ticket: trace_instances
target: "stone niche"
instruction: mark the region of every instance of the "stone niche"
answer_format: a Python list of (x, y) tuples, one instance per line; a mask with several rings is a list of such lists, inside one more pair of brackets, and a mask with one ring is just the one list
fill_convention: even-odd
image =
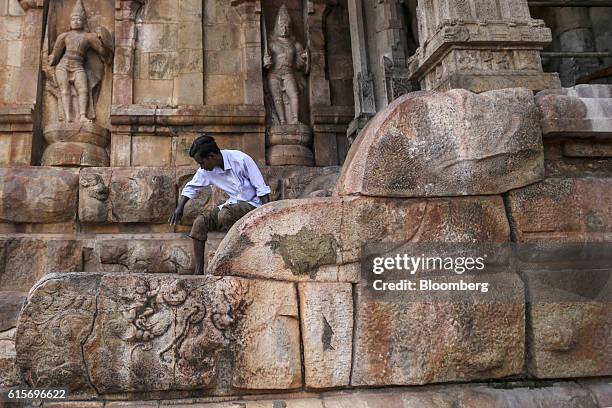
[(54, 166), (109, 166), (108, 150), (110, 143), (110, 112), (112, 85), (112, 63), (114, 54), (115, 2), (111, 0), (62, 0), (50, 3), (47, 21), (47, 28), (43, 45), (41, 66), (44, 86), (42, 123), (44, 139), (47, 145), (42, 157), (42, 164)]
[(262, 39), (262, 58), (264, 98), (266, 110), (266, 158), (269, 165), (334, 165), (343, 160), (346, 148), (339, 140), (340, 134), (345, 133), (347, 124), (353, 116), (351, 88), (352, 72), (347, 2), (287, 0), (273, 0), (262, 4), (261, 32), (265, 34)]
[(0, 2), (0, 161), (0, 165), (28, 165), (32, 163), (33, 149), (32, 133), (37, 92), (40, 57), (40, 39), (42, 34), (43, 20), (43, 0), (5, 0)]

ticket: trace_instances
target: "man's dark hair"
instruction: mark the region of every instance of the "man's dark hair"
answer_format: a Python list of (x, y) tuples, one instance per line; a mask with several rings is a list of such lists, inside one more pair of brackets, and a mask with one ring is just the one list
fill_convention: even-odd
[(193, 158), (196, 154), (201, 157), (208, 157), (211, 153), (220, 154), (220, 150), (215, 141), (213, 137), (206, 135), (202, 135), (194, 140), (189, 151), (189, 155)]

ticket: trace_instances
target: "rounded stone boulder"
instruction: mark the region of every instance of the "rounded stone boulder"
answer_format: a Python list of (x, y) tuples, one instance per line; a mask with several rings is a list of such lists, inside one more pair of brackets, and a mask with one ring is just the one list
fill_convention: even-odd
[(337, 195), (361, 195), (385, 197), (423, 197), (498, 194), (536, 182), (543, 177), (543, 145), (538, 113), (532, 92), (524, 87), (491, 91), (477, 94), (460, 88), (442, 93), (425, 91), (410, 93), (396, 100), (369, 122), (352, 146), (341, 173), (336, 190)]

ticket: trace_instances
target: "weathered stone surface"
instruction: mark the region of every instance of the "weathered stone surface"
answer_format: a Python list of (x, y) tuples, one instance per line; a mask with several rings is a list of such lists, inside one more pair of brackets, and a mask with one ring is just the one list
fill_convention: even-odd
[(50, 168), (32, 167), (16, 167), (14, 168), (0, 168), (0, 220), (11, 222), (44, 223), (56, 223), (74, 220), (76, 212), (78, 186), (78, 174), (70, 170), (63, 170)]
[(546, 90), (536, 94), (536, 103), (541, 113), (541, 123), (543, 134), (547, 136), (575, 136), (579, 137), (590, 136), (612, 136), (612, 85), (579, 85), (572, 88)]
[(338, 182), (337, 191), (340, 196), (355, 194), (390, 197), (417, 197), (494, 194), (529, 184), (543, 177), (543, 150), (537, 112), (531, 92), (526, 89), (514, 88), (475, 94), (465, 90), (454, 90), (443, 93), (417, 92), (401, 97), (374, 118), (362, 132), (350, 150)]
[(17, 364), (22, 375), (27, 382), (38, 387), (59, 388), (69, 386), (73, 396), (81, 394), (91, 394), (95, 392), (88, 378), (87, 369), (83, 361), (82, 345), (90, 335), (96, 315), (96, 293), (101, 279), (101, 275), (75, 274), (66, 279), (57, 278), (57, 275), (50, 275), (36, 285), (30, 293), (19, 320), (16, 337)]
[(146, 391), (237, 389), (293, 389), (302, 384), (297, 297), (295, 287), (290, 283), (255, 281), (236, 278), (158, 276), (142, 274), (125, 275), (91, 273), (87, 274), (57, 274), (40, 281), (30, 294), (19, 321), (16, 344), (19, 368), (31, 385), (40, 387), (69, 386), (71, 395)]
[[(387, 407), (400, 408), (550, 408), (554, 407), (575, 408), (595, 408), (608, 406), (603, 402), (597, 402), (588, 390), (573, 382), (561, 382), (537, 384), (516, 382), (477, 384), (415, 387), (380, 390), (358, 390), (329, 392), (321, 394), (311, 394), (306, 397), (301, 394), (279, 395), (274, 398), (263, 396), (252, 396), (225, 402), (209, 402), (203, 398), (196, 398), (177, 400), (114, 402), (107, 402), (105, 407), (112, 408), (160, 407), (191, 408), (273, 408), (281, 407), (290, 408), (383, 408)], [(90, 408), (97, 402), (80, 402), (46, 403), (44, 408)], [(602, 385), (612, 389), (612, 385), (605, 384), (601, 381)], [(585, 382), (584, 387), (593, 388)], [(95, 404), (92, 408), (99, 408)]]
[(545, 240), (590, 241), (612, 240), (612, 203), (609, 198), (612, 193), (612, 178), (585, 178), (549, 178), (539, 183), (512, 191), (508, 195), (509, 213), (517, 240), (522, 242)]
[(518, 383), (497, 387), (494, 383), (490, 385), (473, 384), (460, 386), (442, 386), (412, 387), (408, 389), (372, 391), (353, 391), (324, 394), (322, 398), (326, 408), (348, 408), (352, 407), (369, 408), (395, 407), (408, 408), (538, 408), (542, 407), (597, 408), (597, 404), (585, 389), (574, 383), (562, 383), (548, 384), (537, 387), (529, 387)]
[(175, 171), (170, 168), (91, 168), (82, 170), (80, 176), (79, 203), (79, 217), (81, 221), (92, 223), (115, 222), (122, 223), (133, 222), (166, 223), (174, 210), (176, 203)]
[(301, 326), (304, 352), (305, 382), (306, 387), (321, 388), (341, 387), (349, 385), (352, 354), (353, 313), (352, 285), (348, 283), (341, 284), (327, 283), (300, 283), (298, 287), (299, 291), (301, 318)]
[(91, 248), (85, 263), (85, 269), (89, 271), (110, 272), (188, 274), (193, 271), (192, 244), (190, 239), (172, 234), (164, 235), (152, 235), (148, 237), (125, 235), (100, 236), (93, 242), (84, 246)]
[(351, 386), (364, 386), (403, 385), (496, 378), (520, 374), (523, 370), (524, 358), (524, 302), (523, 285), (518, 275), (510, 273), (484, 277), (461, 277), (467, 281), (489, 281), (495, 287), (486, 293), (463, 292), (461, 299), (453, 300), (436, 297), (436, 293), (429, 291), (401, 292), (395, 297), (386, 298), (371, 289), (367, 283), (357, 285), (353, 368)]
[(9, 330), (0, 332), (0, 387), (11, 387), (19, 384), (20, 380), (17, 372), (15, 363), (16, 357), (14, 338), (16, 330), (15, 328)]
[(612, 380), (604, 378), (602, 379), (588, 379), (579, 381), (580, 385), (588, 389), (595, 398), (601, 407), (605, 407), (612, 406)]
[[(567, 301), (563, 302), (550, 300), (532, 303), (529, 309), (529, 324), (527, 333), (529, 337), (528, 362), (528, 369), (530, 374), (538, 378), (564, 378), (612, 375), (612, 303), (609, 299), (605, 301), (591, 301), (585, 299), (581, 301)], [(533, 287), (529, 285), (529, 290), (534, 291)]]
[[(509, 227), (501, 196), (415, 200), (356, 197), (337, 197), (288, 200), (269, 204), (248, 214), (231, 229), (219, 246), (208, 270), (217, 275), (253, 276), (294, 281), (357, 281), (362, 245), (366, 243), (445, 242), (507, 242), (509, 238)], [(356, 266), (352, 273), (344, 273), (347, 267)]]
[(0, 333), (16, 327), (17, 319), (22, 306), (26, 298), (26, 294), (22, 292), (18, 292), (0, 291)]
[(73, 236), (57, 235), (0, 235), (0, 286), (2, 290), (28, 292), (35, 283), (46, 274), (54, 272), (75, 272), (83, 270), (81, 244)]

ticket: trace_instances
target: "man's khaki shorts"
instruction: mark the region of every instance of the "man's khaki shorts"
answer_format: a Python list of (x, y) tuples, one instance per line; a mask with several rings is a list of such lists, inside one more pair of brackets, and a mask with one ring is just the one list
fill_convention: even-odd
[(208, 231), (228, 231), (232, 225), (252, 210), (257, 208), (247, 202), (241, 201), (235, 204), (229, 204), (220, 209), (216, 205), (213, 210), (203, 212), (195, 219), (189, 236), (194, 239), (202, 241), (207, 241)]

